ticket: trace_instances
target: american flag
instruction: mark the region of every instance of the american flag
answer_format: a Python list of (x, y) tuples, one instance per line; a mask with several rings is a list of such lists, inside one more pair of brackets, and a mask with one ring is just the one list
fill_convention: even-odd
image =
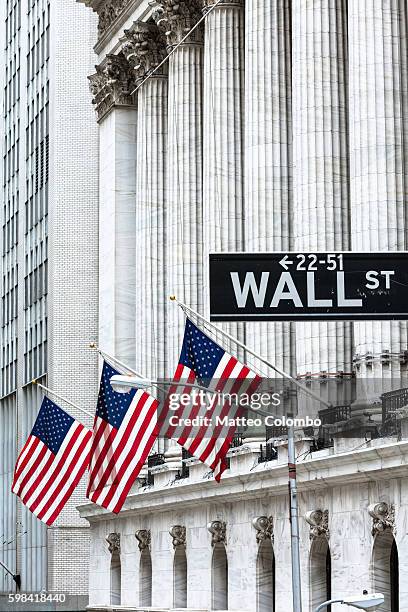
[(17, 460), (12, 487), (12, 492), (16, 494), (32, 513), (48, 525), (52, 525), (64, 507), (88, 466), (92, 432), (74, 419), (58, 406), (46, 397), (43, 401), (37, 418), (31, 433)]
[(119, 512), (157, 437), (157, 410), (159, 402), (145, 391), (135, 389), (126, 394), (114, 392), (110, 384), (111, 377), (120, 373), (105, 362), (103, 367), (93, 433), (88, 489), (87, 496), (90, 500), (115, 513)]
[[(213, 470), (215, 479), (219, 481), (227, 466), (226, 455), (230, 447), (236, 428), (235, 423), (224, 425), (216, 421), (225, 417), (233, 420), (242, 415), (243, 411), (238, 402), (230, 402), (227, 394), (246, 394), (251, 395), (260, 384), (261, 378), (223, 349), (187, 319), (185, 329), (184, 339), (178, 366), (174, 378), (174, 383), (181, 382), (203, 386), (210, 391), (216, 391), (223, 395), (216, 396), (221, 399), (208, 411), (208, 405), (197, 400), (186, 406), (181, 406), (175, 411), (171, 411), (168, 399), (163, 412), (163, 418), (176, 417), (172, 422), (176, 424), (163, 427), (166, 436), (174, 439), (192, 455), (199, 459)], [(192, 388), (175, 385), (170, 390), (170, 394), (191, 394)], [(193, 426), (183, 425), (185, 419), (192, 419), (198, 417), (207, 418), (207, 424), (201, 419), (202, 425)], [(181, 425), (177, 426), (180, 419)]]

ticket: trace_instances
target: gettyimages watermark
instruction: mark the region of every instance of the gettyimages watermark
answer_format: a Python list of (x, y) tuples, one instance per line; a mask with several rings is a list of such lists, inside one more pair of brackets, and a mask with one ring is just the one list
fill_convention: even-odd
[[(367, 435), (372, 437), (399, 436), (401, 419), (408, 418), (408, 385), (401, 379), (360, 378), (350, 374), (328, 375), (321, 375), (302, 378), (303, 389), (299, 389), (291, 380), (263, 378), (255, 391), (250, 392), (249, 387), (242, 387), (240, 379), (216, 380), (199, 379), (193, 383), (177, 382), (166, 379), (159, 394), (162, 406), (167, 407), (161, 413), (160, 436), (166, 436), (170, 429), (172, 437), (186, 435), (190, 438), (217, 438), (228, 428), (234, 427), (240, 432), (250, 430), (268, 438), (284, 434), (289, 426), (317, 438), (330, 438), (333, 434), (337, 437), (366, 439)], [(316, 397), (309, 395), (308, 390), (313, 391)]]
[[(169, 410), (168, 421), (170, 426), (176, 427), (180, 426), (189, 427), (221, 427), (259, 427), (263, 425), (267, 427), (320, 427), (322, 423), (319, 417), (313, 418), (309, 416), (294, 417), (285, 415), (266, 414), (262, 411), (280, 407), (283, 402), (282, 394), (278, 392), (271, 393), (267, 392), (241, 393), (223, 392), (216, 389), (212, 391), (192, 388), (189, 392), (170, 392), (168, 398), (168, 406)], [(198, 408), (199, 414), (192, 416)], [(240, 414), (234, 414), (235, 409)]]

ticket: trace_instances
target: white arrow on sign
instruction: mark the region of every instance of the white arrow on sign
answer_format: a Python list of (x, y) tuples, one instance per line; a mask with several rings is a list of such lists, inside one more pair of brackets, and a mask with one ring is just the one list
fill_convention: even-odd
[(288, 257), (286, 254), (279, 262), (282, 267), (286, 270), (289, 270), (288, 265), (292, 265), (293, 263), (293, 261), (288, 259)]

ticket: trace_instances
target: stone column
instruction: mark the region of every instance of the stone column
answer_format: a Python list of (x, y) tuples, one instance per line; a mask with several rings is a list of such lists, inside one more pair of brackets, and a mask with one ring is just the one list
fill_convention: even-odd
[(135, 212), (136, 164), (136, 110), (132, 94), (135, 84), (130, 67), (122, 54), (108, 55), (105, 64), (96, 67), (97, 72), (89, 77), (91, 89), (100, 127), (99, 136), (100, 149), (99, 190), (99, 342), (101, 348), (127, 363), (134, 366), (135, 356), (135, 239), (134, 234)]
[[(351, 218), (352, 249), (360, 251), (371, 250), (393, 251), (407, 248), (407, 217), (406, 208), (408, 179), (407, 50), (407, 6), (405, 0), (363, 0), (348, 4), (349, 33), (350, 79), (349, 87), (350, 103), (350, 142)], [(359, 322), (354, 324), (355, 350), (355, 360), (358, 376), (362, 379), (374, 379), (378, 381), (393, 378), (393, 387), (406, 385), (407, 367), (404, 351), (407, 347), (407, 326), (405, 322)], [(373, 399), (386, 389), (383, 383), (368, 390)]]
[[(348, 145), (346, 99), (347, 57), (347, 15), (346, 0), (312, 0), (308, 2), (293, 3), (293, 140), (295, 235), (295, 248), (296, 252), (337, 251), (350, 250)], [(346, 371), (350, 375), (352, 368), (352, 333), (351, 322), (309, 322), (296, 324), (296, 346), (297, 372), (301, 377), (312, 373), (316, 392), (329, 396), (329, 400), (333, 405), (347, 403), (342, 394), (347, 384), (334, 384), (335, 376)], [(315, 403), (307, 408), (315, 412), (322, 407)], [(327, 376), (329, 381), (324, 388), (319, 386), (321, 380), (327, 381)], [(316, 263), (315, 274), (318, 279), (320, 265)], [(322, 294), (315, 299), (327, 299), (331, 296)]]
[[(245, 233), (246, 251), (270, 251), (289, 250), (293, 246), (291, 242), (293, 212), (292, 207), (291, 172), (292, 147), (291, 104), (291, 61), (290, 0), (278, 0), (269, 3), (261, 0), (246, 1), (245, 16)], [(247, 323), (246, 328), (246, 338), (249, 345), (288, 372), (295, 373), (294, 341), (290, 323)], [(262, 371), (274, 376), (262, 363), (255, 363)]]
[[(203, 148), (203, 195), (205, 312), (209, 315), (209, 253), (216, 251), (244, 251), (243, 161), (244, 64), (244, 11), (243, 0), (226, 0), (210, 12), (205, 21), (204, 66), (204, 85)], [(230, 333), (243, 339), (243, 324), (220, 324)], [(216, 0), (204, 0), (205, 11), (213, 5)], [(220, 333), (218, 339), (225, 347), (228, 343)], [(238, 351), (234, 344), (229, 349), (236, 355)]]
[[(173, 294), (201, 313), (203, 309), (203, 222), (202, 199), (202, 84), (203, 38), (201, 29), (197, 28), (193, 33), (170, 57), (169, 66), (167, 193), (167, 218), (166, 222), (167, 240), (166, 297)], [(153, 15), (159, 27), (165, 31), (169, 48), (179, 43), (201, 16), (201, 3), (197, 0), (182, 0), (175, 5), (172, 0), (164, 0)], [(167, 342), (168, 374), (172, 376), (179, 357), (183, 335), (184, 319), (180, 310), (174, 303), (167, 301)]]
[[(167, 65), (165, 64), (144, 83), (137, 92), (137, 157), (135, 238), (136, 248), (136, 325), (137, 335), (136, 358), (136, 370), (153, 379), (162, 378), (165, 374), (165, 343), (167, 302), (165, 292), (166, 242), (165, 220), (166, 192), (167, 113)], [(122, 49), (124, 54), (133, 68), (137, 85), (141, 84), (146, 74), (157, 67), (166, 54), (163, 36), (155, 25), (137, 21), (130, 30), (126, 31)]]

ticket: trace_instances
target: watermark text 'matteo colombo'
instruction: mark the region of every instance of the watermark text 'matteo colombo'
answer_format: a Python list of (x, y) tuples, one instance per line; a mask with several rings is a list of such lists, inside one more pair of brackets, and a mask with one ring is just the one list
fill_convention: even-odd
[[(229, 426), (233, 425), (240, 426), (262, 426), (260, 425), (283, 427), (291, 426), (300, 427), (311, 426), (320, 427), (321, 419), (307, 416), (300, 417), (278, 416), (271, 414), (265, 414), (263, 409), (278, 408), (281, 404), (281, 394), (277, 392), (271, 393), (267, 392), (253, 393), (229, 393), (217, 391), (208, 391), (201, 389), (193, 389), (187, 393), (171, 393), (168, 398), (170, 410), (177, 411), (168, 418), (171, 426), (205, 426), (216, 425)], [(263, 414), (252, 418), (247, 415), (231, 417), (227, 415), (217, 414), (217, 408), (227, 404), (255, 412), (260, 409)], [(190, 410), (185, 408), (199, 407), (199, 413), (192, 419)]]

